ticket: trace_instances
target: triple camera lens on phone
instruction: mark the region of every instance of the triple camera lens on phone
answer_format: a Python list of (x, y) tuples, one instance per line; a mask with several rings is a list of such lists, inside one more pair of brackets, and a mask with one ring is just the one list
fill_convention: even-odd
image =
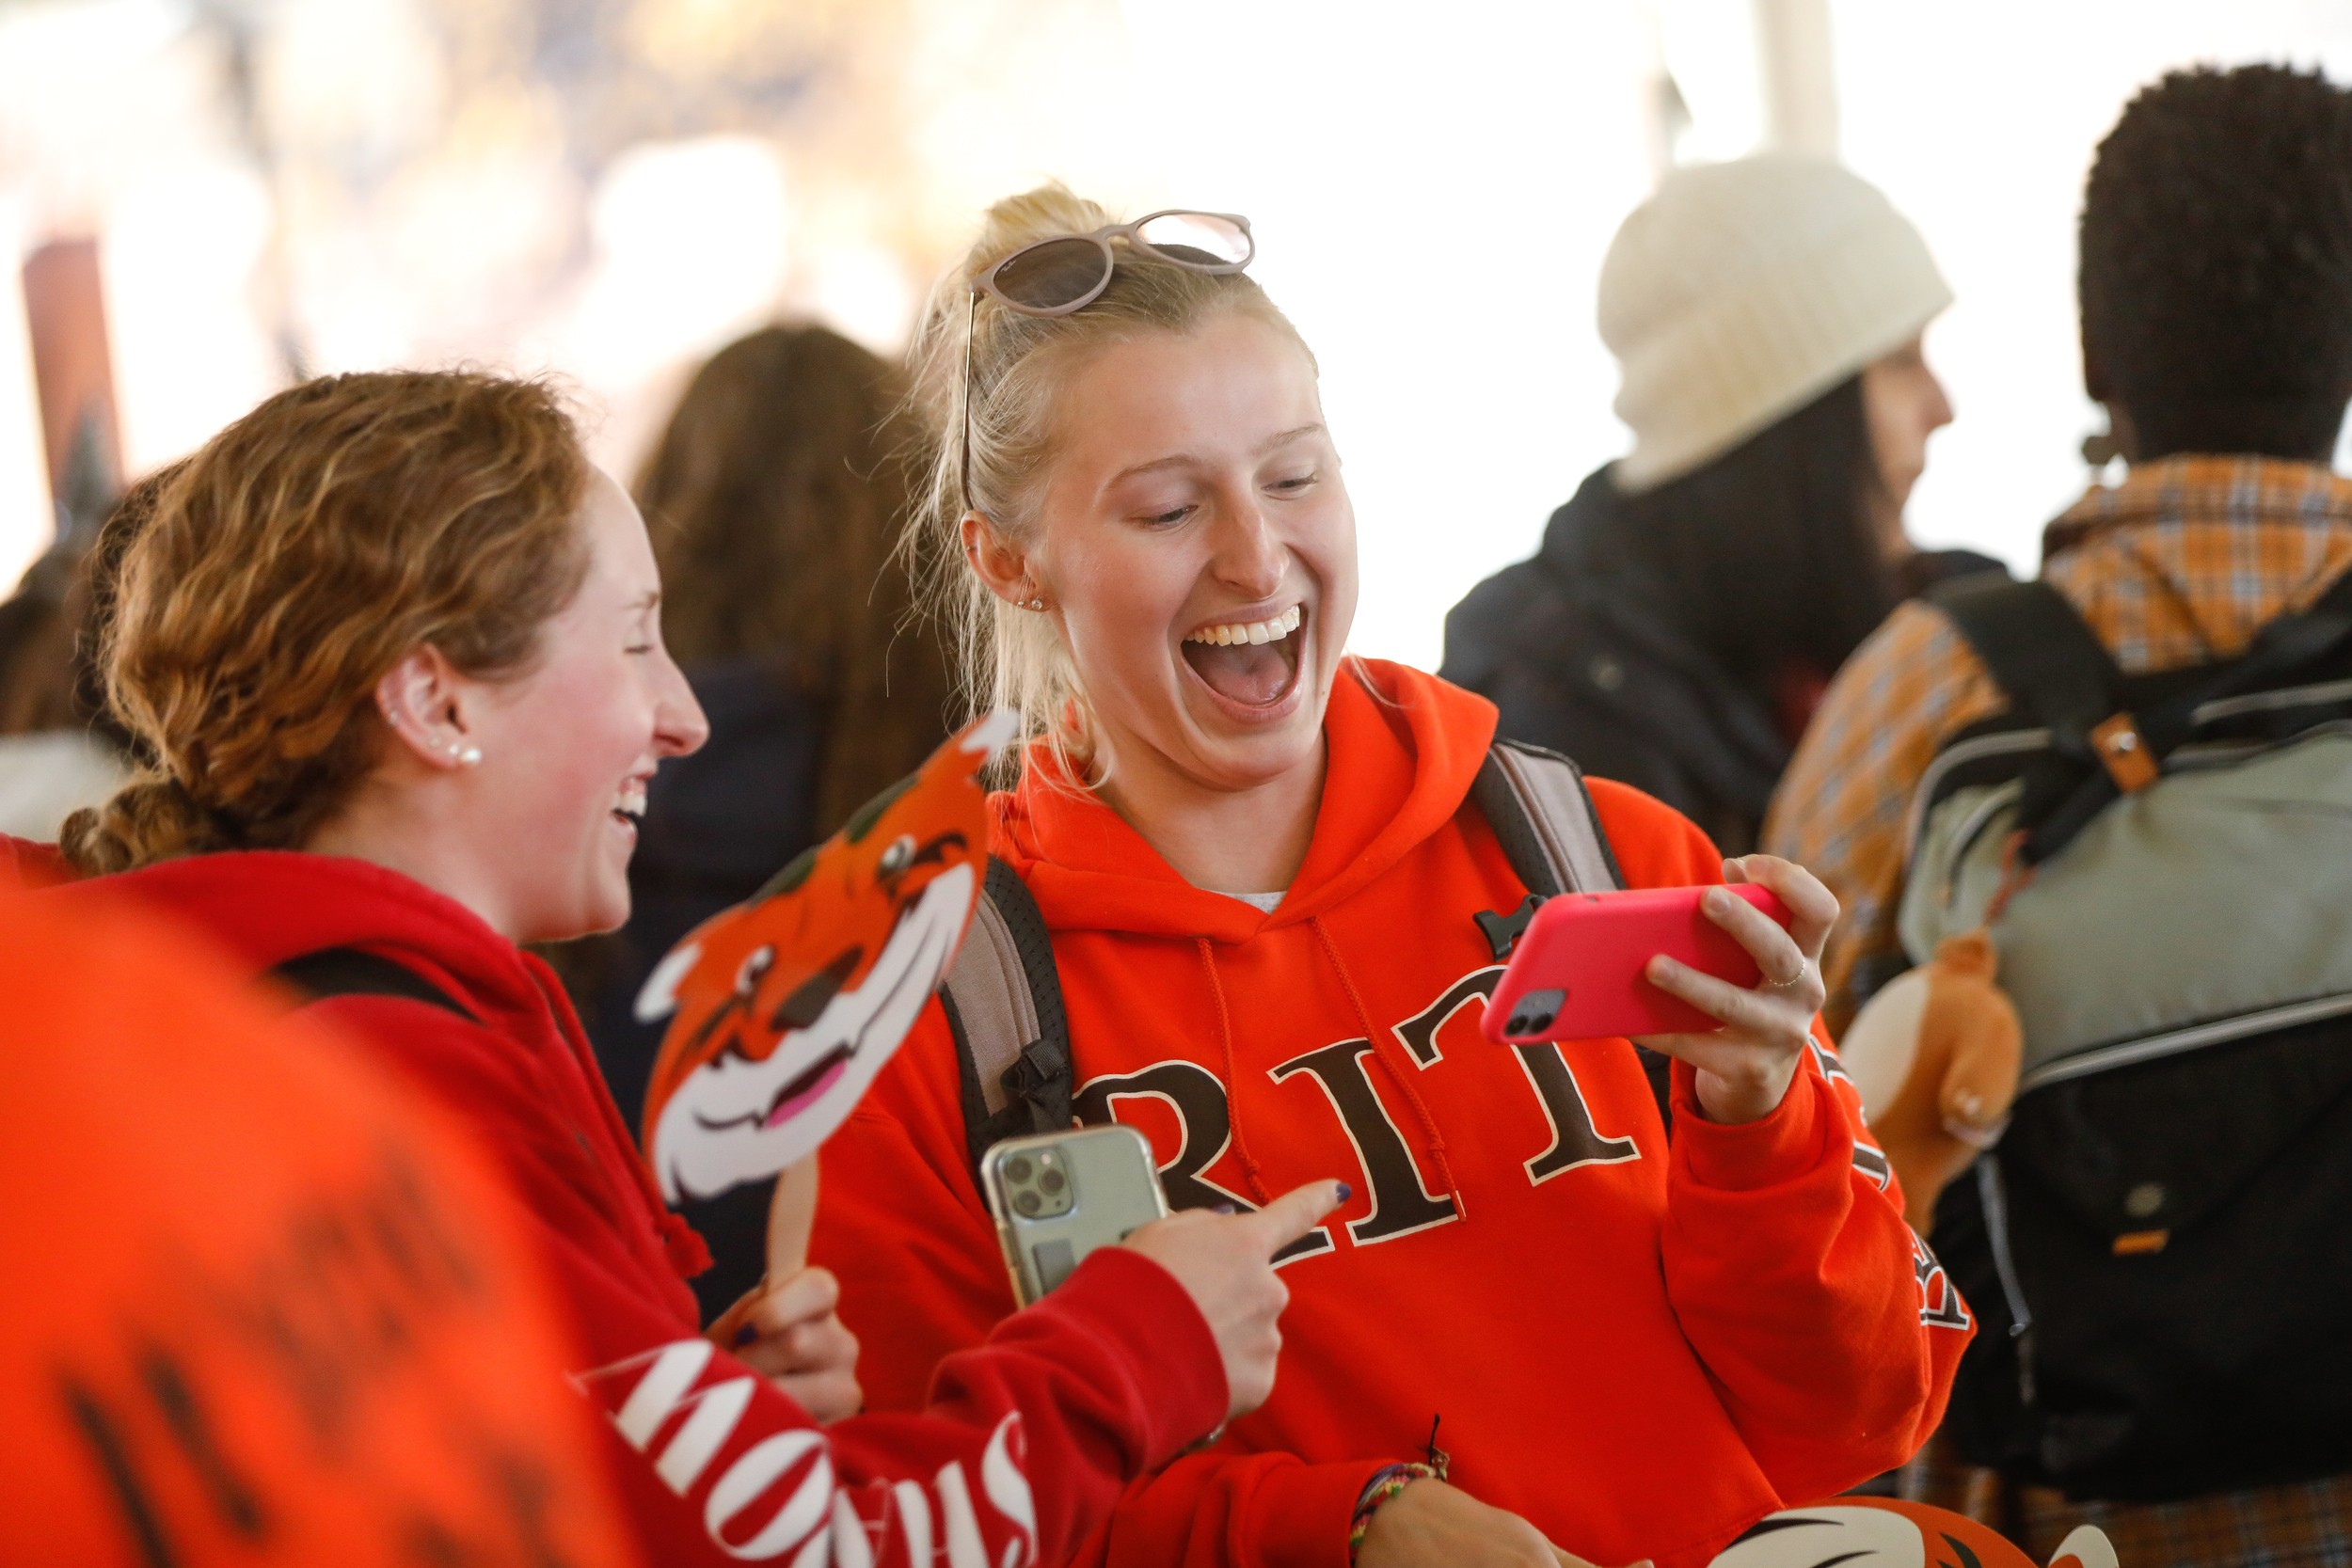
[(1074, 1195), (1058, 1149), (1049, 1148), (1011, 1155), (1001, 1167), (1009, 1204), (1021, 1217), (1031, 1219), (1052, 1218), (1070, 1212), (1074, 1206)]

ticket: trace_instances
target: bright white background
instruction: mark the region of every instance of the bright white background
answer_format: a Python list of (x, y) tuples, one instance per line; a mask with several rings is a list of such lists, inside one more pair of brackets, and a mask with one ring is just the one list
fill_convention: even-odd
[[(1455, 0), (1447, 6), (1316, 0), (595, 0), (619, 76), (672, 90), (621, 147), (591, 145), (531, 52), (532, 0), (0, 0), (0, 262), (58, 234), (101, 238), (125, 455), (135, 473), (184, 451), (284, 379), (278, 335), (290, 332), (314, 370), (468, 360), (569, 375), (595, 415), (599, 455), (625, 473), (691, 362), (734, 333), (779, 313), (816, 314), (886, 351), (986, 200), (1053, 174), (1129, 211), (1175, 202), (1249, 213), (1262, 241), (1258, 274), (1316, 347), (1361, 527), (1365, 586), (1358, 648), (1434, 665), (1443, 612), (1476, 579), (1533, 548), (1547, 513), (1624, 441), (1609, 408), (1614, 370), (1594, 334), (1592, 287), (1608, 238), (1668, 157), (1731, 157), (1765, 137), (1755, 7), (1787, 0)], [(2175, 64), (2284, 57), (2352, 76), (2352, 4), (2343, 0), (1826, 0), (1841, 153), (1921, 226), (1960, 296), (1929, 342), (1959, 409), (1913, 502), (1914, 532), (2034, 564), (2039, 529), (2087, 480), (2075, 448), (2098, 421), (2079, 393), (2072, 300), (2074, 216), (2091, 149), (2137, 86)], [(20, 305), (0, 289), (0, 582), (49, 534)], [(251, 19), (277, 164), (264, 169), (222, 99), (217, 15)], [(805, 55), (815, 89), (709, 114), (760, 49)], [(1659, 112), (1667, 71), (1691, 118), (1672, 137)]]

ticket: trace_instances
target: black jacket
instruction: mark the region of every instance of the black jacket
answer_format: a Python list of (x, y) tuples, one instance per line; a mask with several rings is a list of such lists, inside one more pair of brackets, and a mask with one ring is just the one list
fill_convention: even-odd
[(1571, 500), (1552, 514), (1536, 557), (1506, 568), (1475, 587), (1447, 616), (1442, 676), (1498, 704), (1501, 736), (1563, 752), (1593, 774), (1636, 786), (1684, 812), (1731, 855), (1754, 847), (1771, 794), (1792, 751), (1779, 732), (1763, 683), (1736, 679), (1678, 621), (1667, 597), (1636, 565), (1602, 546), (1602, 529), (1614, 494), (1605, 468), (1588, 477)]
[[(1593, 473), (1549, 519), (1538, 553), (1482, 582), (1447, 615), (1442, 676), (1498, 704), (1500, 736), (1561, 751), (1593, 774), (1634, 785), (1676, 807), (1702, 827), (1729, 856), (1755, 848), (1771, 796), (1792, 752), (1772, 706), (1769, 672), (1734, 672), (1705, 646), (1684, 609), (1612, 537), (1615, 491), (1605, 467)], [(1915, 594), (1947, 578), (2003, 567), (1972, 550), (1919, 551), (1904, 564), (1899, 592)]]

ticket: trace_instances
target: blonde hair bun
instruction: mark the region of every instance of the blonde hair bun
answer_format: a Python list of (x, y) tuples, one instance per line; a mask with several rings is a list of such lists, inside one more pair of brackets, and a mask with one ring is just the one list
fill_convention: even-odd
[(966, 289), (991, 267), (1030, 245), (1062, 236), (1092, 234), (1117, 221), (1100, 204), (1076, 195), (1059, 182), (1050, 182), (1032, 190), (998, 200), (987, 210), (980, 231), (966, 254), (960, 281)]

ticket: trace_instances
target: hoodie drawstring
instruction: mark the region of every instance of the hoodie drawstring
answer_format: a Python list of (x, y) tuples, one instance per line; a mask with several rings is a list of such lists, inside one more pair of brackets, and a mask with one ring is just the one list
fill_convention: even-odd
[(1391, 1058), (1394, 1041), (1384, 1041), (1381, 1032), (1375, 1029), (1321, 915), (1309, 916), (1327, 958), (1338, 975), (1374, 1054), (1394, 1085), (1409, 1103), (1426, 1134), (1428, 1151), (1436, 1164), (1447, 1196), (1453, 1199), (1457, 1216), (1467, 1219), (1467, 1202), (1451, 1169), (1444, 1140), (1431, 1114), (1409, 1076), (1401, 1071)]
[(1227, 1087), (1229, 1127), (1233, 1148), (1252, 1199), (1262, 1207), (1271, 1199), (1260, 1174), (1260, 1164), (1250, 1152), (1243, 1131), (1233, 1039), (1227, 1007), (1210, 941), (1205, 937), (1196, 937), (1197, 948), (1204, 967), (1216, 1009), (1223, 1056), (1224, 1078)]

